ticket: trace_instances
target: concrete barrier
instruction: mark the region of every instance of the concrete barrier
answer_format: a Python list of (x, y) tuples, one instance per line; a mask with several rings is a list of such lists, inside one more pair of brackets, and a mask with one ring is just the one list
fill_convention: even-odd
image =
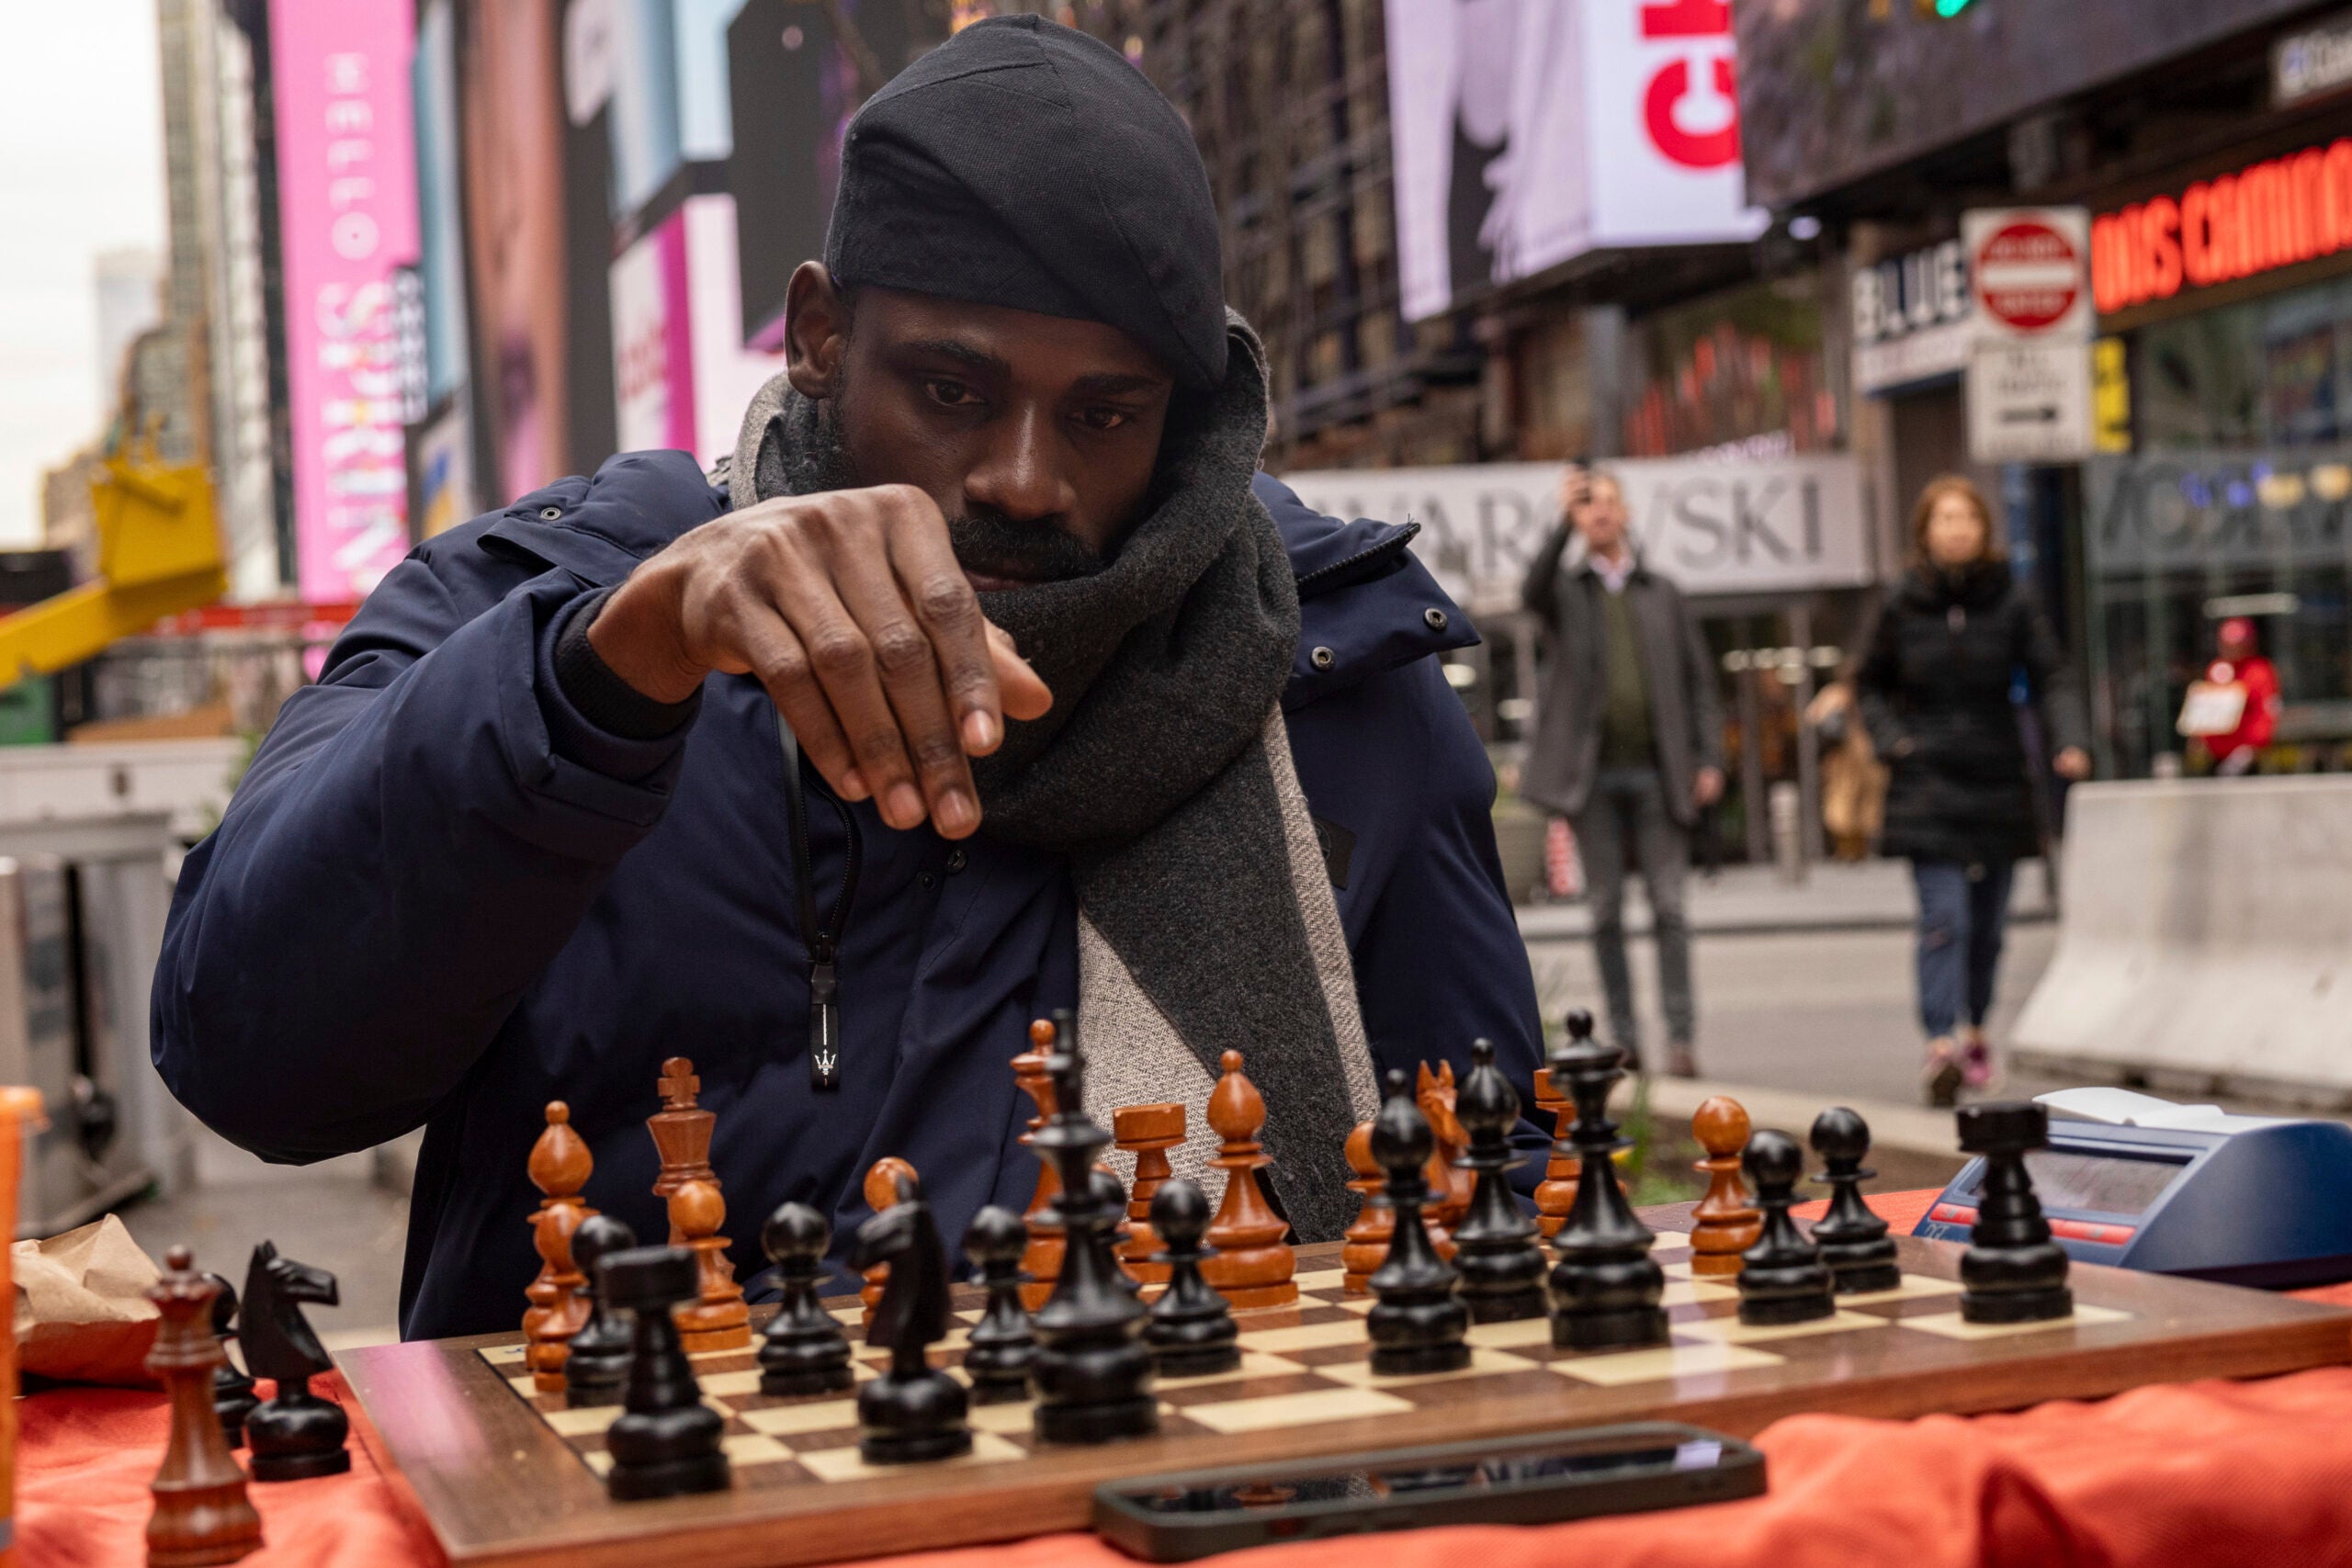
[(2086, 1081), (2123, 1081), (2194, 1094), (2236, 1094), (2325, 1109), (2352, 1105), (2352, 776), (2298, 776), (2091, 784), (2075, 789), (2069, 802), (2059, 947), (2013, 1031), (2014, 1053), (2021, 1062)]

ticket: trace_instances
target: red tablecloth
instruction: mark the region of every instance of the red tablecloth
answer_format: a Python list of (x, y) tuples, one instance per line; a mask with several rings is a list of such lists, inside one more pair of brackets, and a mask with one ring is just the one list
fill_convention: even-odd
[[(2096, 1404), (2052, 1403), (2015, 1415), (1888, 1422), (1812, 1415), (1779, 1421), (1757, 1439), (1770, 1465), (1769, 1495), (1717, 1506), (1541, 1528), (1424, 1530), (1385, 1538), (1375, 1551), (1385, 1568), (1553, 1568), (1563, 1563), (1744, 1568), (2064, 1564), (2107, 1568), (2352, 1564), (2352, 1369), (2329, 1369), (2255, 1382), (2211, 1382), (2148, 1387)], [(115, 1568), (141, 1562), (150, 1482), (166, 1434), (160, 1395), (74, 1389), (23, 1399), (17, 1534), (27, 1568)], [(359, 1440), (348, 1476), (253, 1487), (268, 1544), (247, 1562), (258, 1568), (413, 1568), (442, 1561), (427, 1529), (408, 1513)], [(1091, 1536), (1067, 1533), (1007, 1546), (894, 1559), (874, 1568), (1117, 1568), (1129, 1561)], [(1368, 1549), (1361, 1539), (1261, 1550), (1249, 1568), (1358, 1568)], [(1933, 1193), (1883, 1196), (1873, 1205), (1906, 1231)], [(2352, 1286), (2308, 1293), (2352, 1304)], [(321, 1389), (343, 1399), (338, 1379)]]

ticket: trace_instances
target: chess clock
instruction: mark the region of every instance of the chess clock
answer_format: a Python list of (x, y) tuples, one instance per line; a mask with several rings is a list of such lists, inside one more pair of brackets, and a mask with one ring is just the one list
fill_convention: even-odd
[[(2037, 1096), (2052, 1111), (2049, 1147), (2028, 1154), (2026, 1165), (2056, 1240), (2078, 1261), (2280, 1290), (2352, 1278), (2352, 1128), (2335, 1122), (2233, 1115), (2211, 1105), (2183, 1106), (2120, 1089), (2086, 1087)], [(1961, 1170), (1913, 1231), (1918, 1236), (1965, 1242), (1975, 1217), (1984, 1161), (1977, 1158)]]

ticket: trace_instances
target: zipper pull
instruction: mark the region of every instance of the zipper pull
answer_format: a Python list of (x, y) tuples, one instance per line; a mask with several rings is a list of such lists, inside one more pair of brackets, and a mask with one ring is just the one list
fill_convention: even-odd
[(828, 1092), (839, 1089), (840, 1033), (835, 967), (827, 947), (810, 968), (810, 1069), (812, 1089)]

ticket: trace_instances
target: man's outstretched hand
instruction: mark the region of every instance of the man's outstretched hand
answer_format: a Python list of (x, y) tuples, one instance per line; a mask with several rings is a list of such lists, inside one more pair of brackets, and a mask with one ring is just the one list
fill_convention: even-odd
[(874, 798), (886, 823), (905, 830), (929, 818), (942, 836), (961, 839), (976, 829), (981, 816), (967, 759), (992, 753), (1002, 741), (1004, 718), (1035, 719), (1049, 710), (1052, 694), (1002, 630), (988, 621), (952, 550), (944, 516), (922, 490), (895, 485), (766, 501), (695, 529), (641, 564), (606, 603), (587, 634), (599, 658), (633, 688), (660, 702), (684, 702), (712, 671), (756, 675), (823, 776), (846, 799)]

